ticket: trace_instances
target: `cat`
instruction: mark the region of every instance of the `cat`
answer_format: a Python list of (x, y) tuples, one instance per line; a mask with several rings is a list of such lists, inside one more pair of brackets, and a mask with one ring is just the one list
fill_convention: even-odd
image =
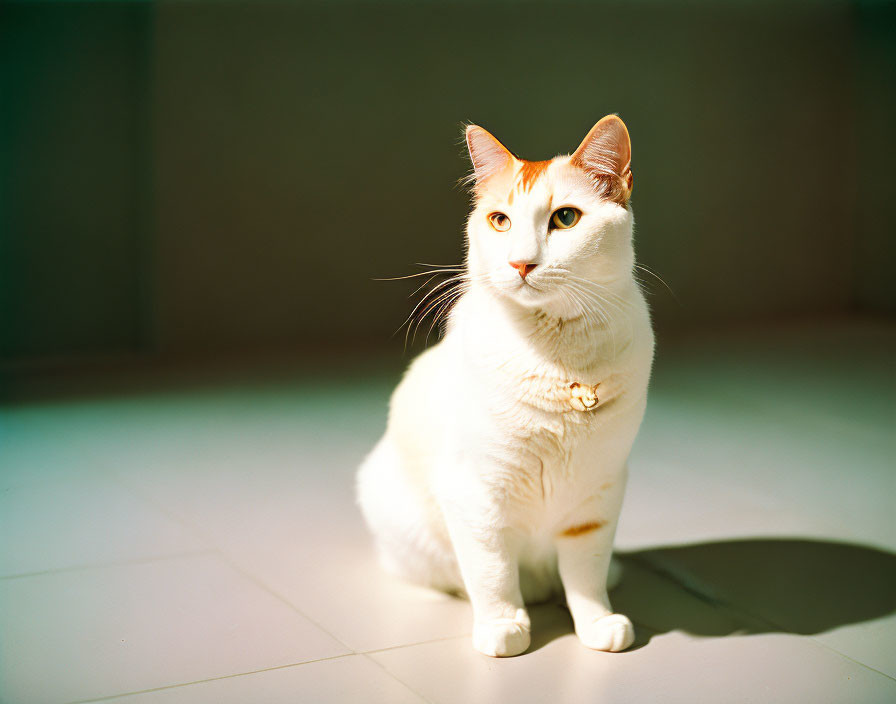
[(655, 343), (649, 313), (634, 274), (631, 151), (629, 132), (620, 118), (611, 114), (595, 124), (575, 152), (542, 162), (519, 159), (485, 129), (469, 124), (465, 135), (472, 166), (473, 209), (468, 219), (466, 269), (460, 278), (463, 292), (450, 312), (443, 339), (415, 359), (392, 396), (386, 433), (358, 469), (358, 501), (385, 569), (409, 581), (468, 596), (473, 610), (473, 647), (489, 656), (514, 656), (529, 648), (531, 626), (525, 605), (564, 593), (578, 637), (586, 647), (603, 651), (624, 651), (634, 640), (632, 621), (612, 609), (607, 593), (613, 541), (627, 476), (627, 460), (645, 410)]

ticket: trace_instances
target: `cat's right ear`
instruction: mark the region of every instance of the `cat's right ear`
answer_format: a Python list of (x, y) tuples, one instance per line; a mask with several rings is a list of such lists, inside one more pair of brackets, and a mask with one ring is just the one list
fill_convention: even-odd
[(515, 158), (511, 152), (498, 140), (485, 129), (476, 125), (467, 125), (465, 133), (466, 142), (473, 168), (473, 172), (469, 178), (469, 182), (474, 182), (477, 189), (481, 187), (488, 179), (511, 166)]

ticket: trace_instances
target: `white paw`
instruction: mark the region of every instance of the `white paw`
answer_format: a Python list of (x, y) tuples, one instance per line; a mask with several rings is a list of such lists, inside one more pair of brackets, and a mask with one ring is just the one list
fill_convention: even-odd
[(474, 623), (473, 644), (475, 649), (484, 654), (494, 657), (505, 657), (514, 656), (522, 653), (530, 646), (530, 626), (528, 616), (522, 611), (515, 619), (499, 619)]
[(577, 634), (584, 645), (589, 648), (602, 651), (619, 652), (629, 647), (634, 642), (634, 629), (630, 620), (622, 614), (610, 614), (597, 619), (581, 628), (577, 628)]

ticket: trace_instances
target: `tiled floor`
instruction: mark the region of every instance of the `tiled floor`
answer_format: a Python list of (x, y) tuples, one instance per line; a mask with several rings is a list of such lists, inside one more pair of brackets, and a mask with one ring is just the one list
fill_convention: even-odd
[(515, 702), (896, 702), (896, 440), (896, 330), (875, 323), (795, 330), (755, 331), (661, 346), (648, 414), (631, 463), (631, 480), (617, 541), (627, 573), (613, 601), (637, 623), (638, 642), (622, 655), (591, 652), (577, 644), (567, 612), (557, 604), (533, 608), (533, 646), (521, 657), (497, 661), (474, 653), (469, 643), (470, 607), (461, 601), (391, 581), (377, 570), (352, 494), (353, 470), (381, 431), (394, 374), (367, 371), (361, 362), (340, 373), (295, 374), (273, 382), (11, 403), (0, 409), (0, 701), (8, 704), (52, 702), (432, 702), (465, 704)]

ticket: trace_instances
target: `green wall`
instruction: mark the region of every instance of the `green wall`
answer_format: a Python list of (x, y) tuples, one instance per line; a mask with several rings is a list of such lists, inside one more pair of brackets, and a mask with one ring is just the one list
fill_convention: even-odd
[(859, 199), (856, 214), (856, 231), (857, 241), (854, 277), (854, 302), (861, 309), (892, 313), (896, 312), (896, 204), (894, 189), (893, 165), (896, 160), (896, 2), (862, 2), (857, 12), (856, 132), (859, 170), (857, 177)]
[(479, 121), (524, 157), (543, 158), (574, 148), (594, 121), (610, 111), (623, 116), (633, 136), (638, 257), (670, 283), (678, 301), (654, 281), (651, 300), (658, 326), (670, 330), (766, 318), (894, 309), (894, 285), (886, 263), (895, 215), (887, 184), (894, 112), (892, 73), (896, 51), (892, 5), (835, 3), (415, 3), (7, 3), (0, 5), (0, 314), (0, 355), (7, 359), (123, 351), (179, 353), (297, 345), (311, 347), (385, 344), (408, 310), (408, 285), (370, 280), (414, 271), (413, 262), (459, 262), (467, 201), (455, 182), (467, 170), (459, 140), (462, 121)]
[(145, 202), (151, 157), (148, 151), (149, 86), (147, 73), (149, 5), (1, 3), (0, 8), (0, 356), (9, 357), (128, 350), (140, 345), (145, 336), (142, 298), (146, 285), (142, 263), (150, 204)]

